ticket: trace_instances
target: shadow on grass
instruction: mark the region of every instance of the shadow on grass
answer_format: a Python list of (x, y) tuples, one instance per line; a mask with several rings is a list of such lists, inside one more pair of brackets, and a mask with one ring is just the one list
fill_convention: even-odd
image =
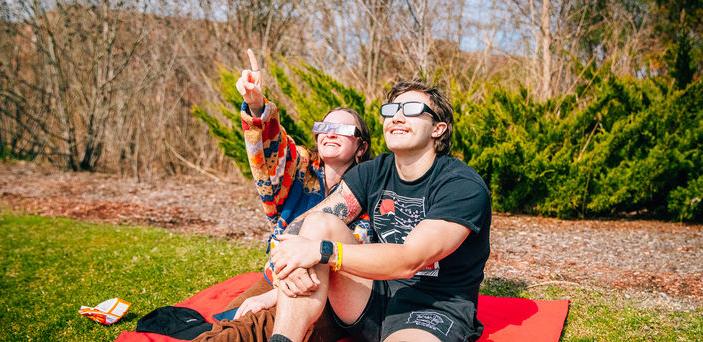
[(523, 297), (522, 293), (527, 289), (527, 283), (521, 280), (509, 279), (497, 277), (493, 277), (491, 278), (485, 278), (481, 286), (480, 293), (484, 295), (507, 297)]
[(138, 317), (138, 316), (136, 313), (132, 312), (128, 312), (120, 321), (124, 323), (132, 321)]

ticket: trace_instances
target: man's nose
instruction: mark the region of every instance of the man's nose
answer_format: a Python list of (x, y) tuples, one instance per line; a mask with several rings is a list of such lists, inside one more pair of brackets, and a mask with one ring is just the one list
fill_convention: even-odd
[(405, 116), (403, 112), (402, 105), (396, 112), (392, 118), (392, 122), (405, 122), (406, 117)]

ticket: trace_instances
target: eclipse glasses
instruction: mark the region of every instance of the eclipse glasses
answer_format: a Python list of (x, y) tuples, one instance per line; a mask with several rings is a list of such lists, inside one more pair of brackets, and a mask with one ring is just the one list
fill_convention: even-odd
[(337, 123), (323, 122), (314, 122), (312, 132), (313, 130), (313, 134), (328, 134), (333, 133), (339, 135), (361, 137), (361, 132), (355, 125)]
[(387, 103), (382, 105), (380, 109), (380, 113), (382, 117), (386, 118), (390, 118), (394, 116), (402, 107), (403, 115), (407, 117), (413, 117), (421, 115), (422, 113), (426, 113), (430, 114), (435, 121), (441, 121), (436, 113), (428, 106), (424, 102), (410, 101), (412, 102), (396, 103)]

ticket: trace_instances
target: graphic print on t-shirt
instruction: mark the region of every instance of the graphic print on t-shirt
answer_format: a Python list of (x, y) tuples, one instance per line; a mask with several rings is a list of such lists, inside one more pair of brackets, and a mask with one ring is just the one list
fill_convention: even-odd
[[(418, 223), (424, 219), (426, 215), (425, 211), (424, 198), (415, 198), (402, 196), (390, 190), (384, 190), (379, 200), (374, 209), (373, 221), (374, 227), (380, 241), (384, 243), (389, 243), (402, 244), (408, 234)], [(415, 275), (438, 276), (439, 266), (439, 262), (427, 266), (424, 269)]]

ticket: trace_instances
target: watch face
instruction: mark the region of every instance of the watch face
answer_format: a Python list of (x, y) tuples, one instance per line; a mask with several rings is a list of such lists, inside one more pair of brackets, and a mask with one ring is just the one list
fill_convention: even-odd
[(331, 256), (333, 252), (333, 244), (329, 241), (325, 241), (327, 240), (321, 242), (321, 254), (325, 255), (326, 256)]
[(334, 246), (332, 242), (325, 240), (321, 241), (320, 250), (321, 256), (320, 263), (325, 264), (327, 264), (331, 255), (332, 255), (334, 250)]

